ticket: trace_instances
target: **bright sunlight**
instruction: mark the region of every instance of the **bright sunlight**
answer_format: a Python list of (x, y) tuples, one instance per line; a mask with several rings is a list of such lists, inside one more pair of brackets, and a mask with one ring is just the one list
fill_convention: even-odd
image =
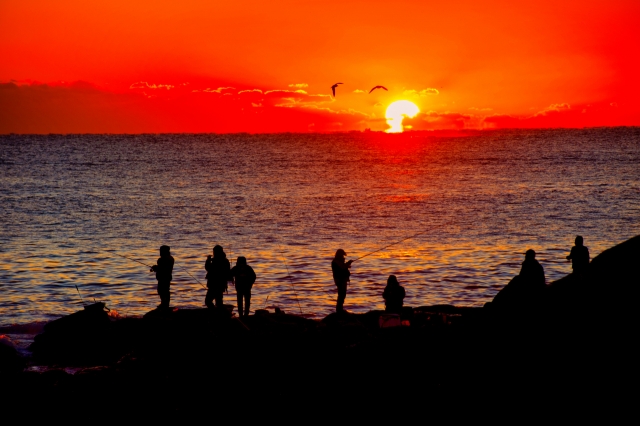
[(386, 110), (386, 114), (387, 123), (391, 127), (385, 131), (388, 133), (401, 133), (403, 130), (402, 122), (405, 117), (413, 118), (420, 112), (419, 108), (412, 102), (405, 100), (402, 100), (391, 103)]

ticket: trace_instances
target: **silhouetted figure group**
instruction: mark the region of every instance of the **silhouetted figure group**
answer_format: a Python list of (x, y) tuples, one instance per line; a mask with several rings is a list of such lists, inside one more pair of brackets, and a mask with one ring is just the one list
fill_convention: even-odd
[[(256, 274), (252, 267), (248, 265), (246, 257), (240, 256), (232, 269), (226, 254), (220, 244), (213, 247), (213, 256), (207, 256), (205, 263), (207, 286), (205, 305), (209, 308), (224, 309), (223, 298), (230, 281), (235, 285), (237, 296), (237, 305), (240, 318), (249, 315), (251, 303), (251, 291), (256, 279)], [(526, 307), (534, 305), (539, 300), (546, 285), (544, 269), (536, 258), (535, 250), (530, 249), (526, 251), (519, 275), (513, 278), (493, 299), (496, 306)], [(167, 309), (170, 304), (170, 287), (174, 262), (169, 246), (163, 245), (160, 249), (160, 257), (151, 269), (155, 273), (158, 284), (157, 291), (162, 303), (157, 308)], [(343, 249), (338, 249), (331, 263), (332, 275), (337, 288), (336, 313), (348, 313), (343, 309), (351, 274), (353, 260), (345, 261), (346, 253)], [(382, 295), (385, 302), (385, 311), (391, 313), (401, 313), (406, 293), (404, 287), (400, 285), (395, 275), (390, 275)], [(589, 265), (590, 257), (588, 248), (583, 245), (583, 238), (578, 235), (567, 259), (571, 261), (574, 273), (581, 277)]]
[[(535, 251), (530, 249), (525, 254), (525, 259), (522, 265), (519, 275), (513, 278), (495, 297), (493, 302), (496, 306), (500, 306), (523, 310), (535, 307), (542, 297), (546, 284), (544, 269), (535, 257), (536, 255)], [(571, 252), (567, 259), (572, 261), (574, 274), (581, 278), (589, 264), (589, 251), (583, 244), (583, 237), (577, 236), (575, 240), (575, 246), (571, 248)]]

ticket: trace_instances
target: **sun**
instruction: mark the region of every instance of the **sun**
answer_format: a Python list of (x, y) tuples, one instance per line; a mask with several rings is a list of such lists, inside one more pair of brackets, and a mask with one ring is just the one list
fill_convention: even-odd
[(413, 118), (420, 112), (419, 108), (412, 102), (405, 100), (399, 100), (401, 101), (396, 101), (390, 104), (386, 110), (385, 117), (390, 128), (385, 131), (388, 133), (401, 133), (403, 130), (402, 122), (405, 117)]

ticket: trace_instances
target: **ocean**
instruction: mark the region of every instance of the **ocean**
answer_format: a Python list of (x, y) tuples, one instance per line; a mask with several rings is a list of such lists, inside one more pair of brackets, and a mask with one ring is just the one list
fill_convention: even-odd
[[(172, 291), (172, 305), (181, 308), (204, 307), (205, 260), (216, 244), (222, 245), (234, 265), (236, 257), (244, 255), (259, 276), (253, 289), (252, 309), (279, 309), (320, 319), (334, 310), (336, 294), (329, 266), (335, 251), (342, 247), (352, 260), (403, 239), (407, 239), (355, 262), (345, 308), (354, 313), (383, 308), (382, 292), (389, 274), (395, 274), (406, 290), (405, 306), (444, 304), (481, 307), (518, 273), (526, 249), (534, 249), (550, 283), (572, 271), (566, 258), (576, 235), (582, 235), (593, 257), (610, 247), (640, 233), (640, 128), (605, 128), (579, 130), (512, 130), (447, 133), (406, 133), (398, 135), (374, 133), (299, 134), (17, 135), (0, 135), (0, 326), (41, 323), (81, 309), (83, 304), (101, 300), (123, 317), (140, 316), (159, 305), (155, 278), (148, 268), (121, 255), (149, 265), (155, 263), (160, 245), (169, 245), (176, 262)], [(235, 305), (235, 292), (231, 285), (224, 301)]]

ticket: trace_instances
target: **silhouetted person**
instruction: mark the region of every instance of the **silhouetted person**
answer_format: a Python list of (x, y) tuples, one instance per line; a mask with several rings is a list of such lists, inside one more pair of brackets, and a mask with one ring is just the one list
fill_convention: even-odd
[(521, 268), (520, 274), (516, 276), (502, 289), (496, 295), (493, 300), (493, 306), (502, 309), (506, 309), (510, 310), (514, 313), (520, 313), (527, 312), (535, 308), (543, 295), (543, 292), (546, 287), (545, 277), (543, 268), (535, 258), (535, 251), (530, 249), (526, 252), (524, 261)]
[(523, 280), (523, 282), (528, 288), (536, 290), (542, 289), (546, 287), (546, 283), (543, 266), (535, 259), (536, 252), (530, 248), (525, 254), (525, 258), (519, 275)]
[(248, 316), (250, 311), (251, 289), (256, 279), (256, 275), (253, 269), (248, 265), (245, 257), (242, 256), (237, 258), (236, 265), (231, 270), (231, 275), (234, 281), (237, 294), (238, 312), (241, 318), (243, 315), (243, 297), (245, 302), (244, 312), (244, 316)]
[(208, 291), (205, 297), (205, 305), (210, 308), (213, 308), (213, 301), (215, 298), (215, 307), (223, 310), (223, 294), (227, 289), (227, 285), (228, 281), (232, 280), (230, 273), (230, 263), (226, 256), (223, 249), (220, 245), (216, 245), (213, 249), (213, 257), (208, 255), (205, 264)]
[(575, 274), (582, 274), (586, 269), (590, 261), (590, 256), (589, 251), (587, 247), (583, 245), (583, 236), (576, 236), (575, 241), (575, 246), (573, 246), (570, 253), (571, 254), (567, 256), (567, 260), (572, 260), (572, 268)]
[(158, 258), (157, 263), (151, 267), (151, 271), (155, 272), (158, 283), (157, 291), (162, 303), (157, 307), (164, 309), (169, 308), (170, 302), (170, 286), (172, 279), (172, 272), (174, 264), (174, 259), (170, 253), (170, 247), (165, 245), (160, 246), (160, 258)]
[(353, 261), (353, 260), (346, 262), (345, 261), (346, 252), (342, 249), (338, 249), (331, 264), (334, 281), (338, 290), (338, 294), (336, 308), (336, 312), (339, 313), (343, 312), (343, 306), (346, 296), (348, 283), (350, 280), (350, 273), (349, 269)]
[(383, 297), (385, 301), (385, 311), (387, 312), (400, 314), (402, 310), (403, 304), (403, 300), (406, 294), (404, 288), (399, 283), (395, 275), (390, 275), (383, 293)]

